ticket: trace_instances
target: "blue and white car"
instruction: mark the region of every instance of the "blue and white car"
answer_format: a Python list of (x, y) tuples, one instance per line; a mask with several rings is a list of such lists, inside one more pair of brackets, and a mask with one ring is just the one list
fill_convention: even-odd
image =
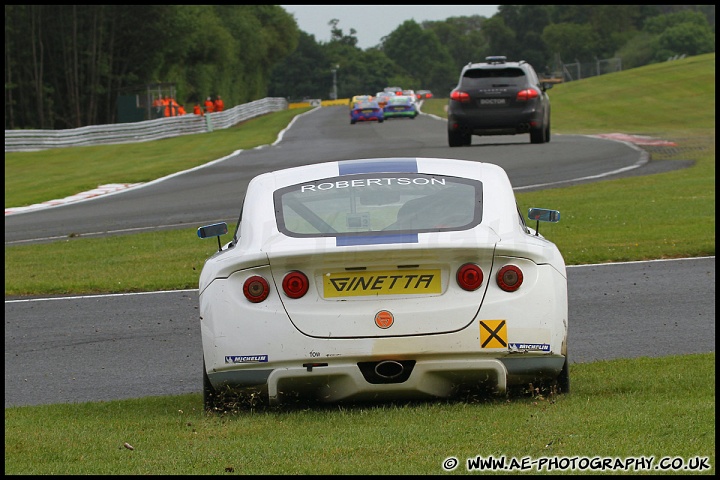
[(375, 121), (382, 124), (384, 120), (384, 111), (375, 100), (371, 101), (362, 101), (356, 102), (350, 110), (350, 124), (354, 125), (358, 122), (368, 122)]
[(396, 118), (408, 118), (415, 119), (418, 115), (417, 106), (415, 100), (409, 96), (401, 95), (399, 96), (389, 97), (387, 102), (383, 109), (385, 119)]
[(207, 410), (227, 409), (248, 400), (278, 405), (299, 398), (327, 402), (449, 398), (468, 389), (504, 394), (531, 386), (569, 392), (567, 344), (568, 308), (566, 265), (557, 246), (537, 232), (539, 221), (558, 222), (560, 214), (556, 210), (530, 209), (528, 223), (520, 213), (506, 172), (498, 165), (463, 160), (432, 158), (378, 158), (313, 164), (261, 174), (249, 182), (236, 231), (224, 246), (218, 237), (228, 231), (225, 223), (198, 228), (200, 238), (217, 238), (219, 251), (206, 261), (198, 282), (204, 369), (204, 405)]

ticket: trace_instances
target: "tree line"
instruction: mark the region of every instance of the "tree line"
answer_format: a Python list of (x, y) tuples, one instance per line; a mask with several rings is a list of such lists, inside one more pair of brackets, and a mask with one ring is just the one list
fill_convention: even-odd
[(117, 122), (117, 96), (144, 92), (148, 84), (173, 85), (176, 101), (185, 103), (202, 102), (208, 96), (222, 95), (226, 105), (246, 103), (266, 96), (270, 72), (275, 64), (292, 53), (297, 46), (299, 31), (294, 18), (278, 5), (5, 5), (5, 129), (22, 128), (61, 129)]
[(64, 5), (5, 5), (5, 128), (63, 129), (118, 121), (118, 96), (143, 93), (150, 84), (173, 84), (177, 101), (192, 104), (220, 94), (228, 107), (269, 96), (291, 99), (330, 97), (335, 79), (339, 99), (358, 94), (372, 94), (391, 84), (415, 90), (429, 89), (444, 97), (452, 87), (463, 64), (480, 61), (489, 55), (504, 55), (513, 60), (526, 59), (542, 74), (557, 71), (562, 63), (581, 62), (620, 56), (625, 69), (665, 60), (672, 55), (695, 55), (715, 51), (714, 5), (502, 5), (490, 19), (482, 16), (452, 17), (442, 21), (405, 21), (373, 47), (363, 50), (357, 47), (357, 31), (352, 27), (345, 33), (337, 19), (328, 19), (331, 40), (322, 43), (299, 29), (293, 16), (277, 5)]

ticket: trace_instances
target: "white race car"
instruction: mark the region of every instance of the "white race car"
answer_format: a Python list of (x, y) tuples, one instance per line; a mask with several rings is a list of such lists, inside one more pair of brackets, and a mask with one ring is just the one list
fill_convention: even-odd
[(331, 402), (446, 398), (477, 389), (504, 395), (512, 387), (548, 388), (564, 393), (569, 391), (567, 348), (568, 316), (566, 265), (557, 247), (536, 231), (540, 221), (558, 222), (560, 215), (556, 210), (530, 209), (529, 219), (539, 222), (533, 230), (519, 212), (508, 174), (498, 165), (463, 160), (432, 158), (379, 158), (314, 164), (261, 174), (249, 182), (237, 228), (230, 242), (222, 247), (219, 236), (228, 231), (225, 223), (198, 228), (200, 238), (218, 237), (218, 252), (207, 260), (199, 280), (199, 299), (204, 365), (204, 405), (207, 410), (225, 409), (249, 399), (275, 406), (296, 398)]

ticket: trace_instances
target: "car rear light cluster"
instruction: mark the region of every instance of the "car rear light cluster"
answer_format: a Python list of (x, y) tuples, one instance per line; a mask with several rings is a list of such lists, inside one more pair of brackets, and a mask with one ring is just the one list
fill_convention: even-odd
[[(459, 268), (456, 275), (456, 280), (459, 286), (465, 290), (470, 291), (475, 291), (482, 285), (484, 277), (482, 270), (479, 266), (473, 263), (466, 263)], [(521, 269), (514, 265), (506, 265), (499, 270), (496, 279), (498, 286), (503, 290), (507, 292), (513, 292), (519, 289), (523, 282), (523, 275)]]
[[(283, 279), (282, 284), (283, 291), (287, 297), (295, 299), (303, 297), (307, 292), (309, 288), (309, 281), (306, 275), (299, 271), (292, 271), (287, 273)], [(255, 275), (246, 279), (243, 285), (243, 293), (248, 300), (253, 303), (259, 303), (265, 300), (268, 296), (270, 292), (269, 283), (261, 276)]]
[(519, 91), (516, 97), (517, 102), (518, 101), (523, 102), (539, 97), (539, 93), (534, 89), (526, 89)]
[(466, 92), (461, 91), (457, 90), (453, 90), (451, 93), (450, 98), (455, 101), (461, 102), (462, 103), (466, 103), (470, 102), (470, 95)]
[(470, 263), (466, 263), (459, 268), (456, 276), (457, 282), (462, 289), (469, 291), (473, 291), (478, 289), (481, 285), (483, 281), (483, 273), (481, 269), (478, 265)]
[(497, 276), (497, 282), (499, 287), (503, 290), (509, 292), (513, 292), (519, 289), (523, 282), (523, 274), (519, 267), (512, 265), (506, 265), (499, 270)]
[(245, 296), (250, 302), (257, 303), (264, 301), (269, 294), (269, 284), (263, 277), (255, 275), (246, 279), (243, 285), (243, 292)]
[(306, 294), (309, 288), (309, 282), (307, 276), (303, 273), (299, 271), (292, 271), (287, 273), (283, 279), (282, 286), (284, 293), (289, 297), (295, 299), (300, 298)]

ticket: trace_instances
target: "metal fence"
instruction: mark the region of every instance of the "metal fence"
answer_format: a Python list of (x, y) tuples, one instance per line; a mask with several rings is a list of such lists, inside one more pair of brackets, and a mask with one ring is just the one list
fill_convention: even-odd
[(593, 62), (579, 63), (581, 62), (571, 63), (562, 63), (562, 76), (564, 82), (581, 79), (604, 74), (622, 71), (622, 60), (618, 57), (613, 58), (598, 60)]
[(189, 134), (202, 133), (227, 128), (254, 117), (289, 108), (286, 98), (265, 98), (256, 101), (234, 107), (222, 112), (209, 113), (202, 116), (193, 114), (129, 123), (87, 126), (75, 129), (57, 130), (5, 130), (5, 152), (35, 151), (53, 148), (143, 142)]

